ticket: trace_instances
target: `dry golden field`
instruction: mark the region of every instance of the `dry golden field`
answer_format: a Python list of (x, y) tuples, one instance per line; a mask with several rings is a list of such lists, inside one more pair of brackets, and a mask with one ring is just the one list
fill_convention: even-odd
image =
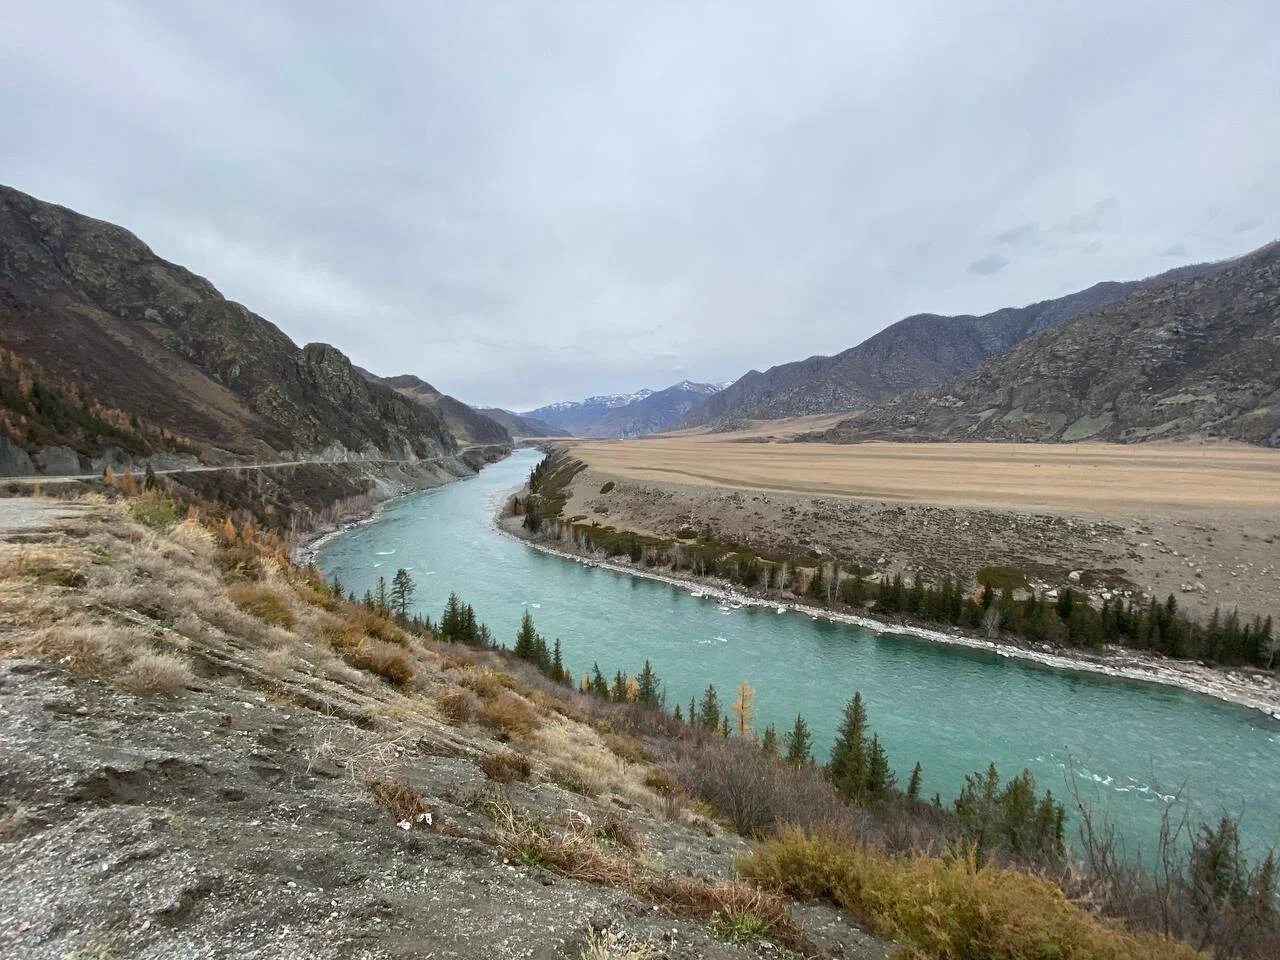
[(646, 440), (583, 441), (572, 444), (573, 453), (601, 473), (644, 480), (803, 494), (979, 507), (1122, 513), (1149, 508), (1200, 511), (1228, 509), (1280, 510), (1280, 451), (1221, 444), (1116, 445), (1112, 444), (902, 443), (832, 444), (742, 442), (732, 434), (673, 436)]

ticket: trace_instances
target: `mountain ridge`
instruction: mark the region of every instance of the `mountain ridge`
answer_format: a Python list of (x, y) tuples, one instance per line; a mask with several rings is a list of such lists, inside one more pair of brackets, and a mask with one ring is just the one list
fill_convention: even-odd
[[(77, 473), (97, 455), (145, 456), (168, 450), (166, 437), (183, 436), (186, 451), (207, 462), (302, 459), (323, 454), (326, 459), (428, 459), (457, 453), (459, 443), (436, 413), (384, 385), (368, 382), (339, 348), (319, 342), (299, 346), (273, 323), (221, 295), (207, 279), (159, 257), (130, 231), (0, 184), (0, 345), (27, 366), (0, 371), (14, 377), (0, 396), (0, 430), (11, 462), (30, 460), (50, 471)], [(115, 432), (103, 432), (103, 417), (125, 421)], [(33, 370), (45, 379), (33, 395)]]
[(659, 432), (671, 428), (686, 411), (705, 397), (713, 395), (721, 389), (719, 384), (695, 382), (687, 379), (657, 391), (646, 388), (629, 394), (615, 394), (590, 397), (580, 401), (564, 401), (525, 412), (520, 416), (537, 418), (574, 435), (596, 437), (630, 437)]
[(1124, 298), (1135, 292), (1180, 276), (1202, 275), (1220, 269), (1220, 263), (1186, 265), (1151, 277), (1130, 281), (1103, 281), (1080, 291), (1020, 307), (1007, 307), (982, 315), (915, 314), (899, 320), (856, 345), (831, 356), (818, 355), (768, 368), (765, 372), (753, 370), (725, 389), (690, 409), (676, 426), (695, 427), (733, 419), (767, 419), (849, 411), (878, 405), (903, 392), (932, 387), (993, 356), (1004, 353), (1029, 336), (1069, 320), (1083, 312)]
[(802, 439), (845, 442), (869, 439), (1055, 441), (1102, 440), (1120, 442), (1201, 438), (1217, 438), (1280, 447), (1280, 240), (1203, 273), (1185, 275), (1139, 290), (1122, 300), (1105, 304), (1028, 338), (1007, 353), (989, 358), (973, 370), (929, 390), (912, 392)]

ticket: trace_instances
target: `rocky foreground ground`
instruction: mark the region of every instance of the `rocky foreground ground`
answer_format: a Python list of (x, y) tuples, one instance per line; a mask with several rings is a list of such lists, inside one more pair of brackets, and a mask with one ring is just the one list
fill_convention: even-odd
[(228, 550), (192, 520), (169, 524), (105, 503), (72, 506), (0, 500), (0, 956), (20, 958), (549, 958), (786, 956), (789, 950), (859, 958), (885, 957), (890, 949), (831, 908), (790, 903), (786, 937), (739, 923), (741, 898), (759, 895), (733, 878), (746, 842), (673, 794), (638, 741), (617, 733), (531, 681), (505, 673), (493, 655), (415, 640), (406, 648), (365, 635), (357, 648), (342, 645), (352, 626), (317, 593), (273, 571), (270, 558), (240, 558), (261, 565), (254, 589), (235, 592), (235, 575), (215, 566)]

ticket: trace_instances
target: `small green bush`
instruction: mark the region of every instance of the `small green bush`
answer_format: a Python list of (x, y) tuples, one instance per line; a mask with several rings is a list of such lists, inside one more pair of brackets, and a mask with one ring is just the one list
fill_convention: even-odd
[(148, 498), (135, 499), (130, 506), (130, 511), (134, 520), (152, 529), (163, 531), (174, 525), (180, 518), (177, 507), (173, 501), (167, 498)]

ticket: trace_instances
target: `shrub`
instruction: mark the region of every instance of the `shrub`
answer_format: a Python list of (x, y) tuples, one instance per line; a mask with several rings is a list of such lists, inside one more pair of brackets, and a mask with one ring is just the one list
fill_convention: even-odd
[(414, 822), (417, 817), (428, 812), (428, 808), (417, 791), (402, 778), (392, 779), (375, 773), (366, 773), (363, 780), (365, 788), (369, 791), (376, 803), (388, 811), (397, 822), (404, 821)]
[(483, 725), (496, 732), (501, 739), (526, 735), (539, 726), (538, 718), (530, 706), (520, 697), (504, 689), (500, 694), (482, 704), (479, 709), (476, 719)]
[(521, 754), (509, 750), (491, 754), (487, 754), (480, 759), (479, 766), (486, 777), (500, 783), (508, 783), (527, 780), (530, 775), (532, 768), (528, 759)]
[(615, 487), (615, 482), (611, 480), (603, 484), (600, 489), (600, 494), (604, 495), (610, 493)]
[(634, 738), (625, 734), (609, 733), (604, 738), (606, 744), (611, 751), (622, 759), (632, 763), (652, 763), (653, 757), (643, 744)]
[(639, 850), (639, 839), (631, 824), (614, 811), (607, 811), (594, 826), (594, 833), (599, 838), (614, 844), (634, 854)]
[(434, 694), (432, 699), (444, 720), (453, 725), (464, 723), (473, 717), (477, 708), (477, 703), (474, 695), (464, 689), (449, 687)]
[(514, 685), (513, 678), (505, 674), (501, 674), (486, 667), (475, 666), (463, 669), (457, 678), (458, 683), (471, 690), (483, 699), (492, 700)]
[(855, 914), (879, 934), (901, 940), (908, 956), (985, 960), (1024, 960), (1028, 958), (1143, 960), (1191, 960), (1200, 956), (1193, 948), (1154, 934), (1133, 934), (1113, 928), (1071, 903), (1057, 886), (1039, 877), (989, 864), (980, 867), (973, 856), (930, 857), (919, 853), (897, 858), (858, 844), (788, 827), (763, 843), (740, 865), (745, 876), (800, 898), (827, 900)]
[(549, 774), (552, 780), (569, 791), (588, 797), (598, 797), (605, 789), (605, 784), (584, 767), (572, 761), (560, 760), (549, 764)]
[(138, 695), (168, 694), (183, 689), (193, 681), (193, 674), (187, 663), (177, 656), (163, 653), (143, 652), (132, 659), (121, 676), (121, 685), (127, 690)]
[(408, 653), (400, 647), (367, 636), (357, 645), (344, 653), (344, 657), (351, 666), (376, 674), (391, 683), (400, 686), (407, 685), (413, 678), (414, 672)]
[(981, 568), (977, 574), (977, 582), (993, 590), (1013, 589), (1026, 589), (1029, 585), (1025, 575), (1014, 565), (993, 565)]
[(644, 785), (662, 797), (672, 797), (677, 796), (682, 792), (676, 778), (667, 770), (655, 767), (647, 771), (644, 778)]
[(291, 630), (296, 625), (296, 618), (286, 599), (278, 592), (263, 584), (239, 584), (230, 588), (227, 593), (234, 604), (246, 612), (270, 624)]
[(135, 521), (152, 529), (163, 531), (173, 526), (182, 518), (175, 503), (167, 497), (147, 497), (133, 500), (130, 504), (130, 513)]

